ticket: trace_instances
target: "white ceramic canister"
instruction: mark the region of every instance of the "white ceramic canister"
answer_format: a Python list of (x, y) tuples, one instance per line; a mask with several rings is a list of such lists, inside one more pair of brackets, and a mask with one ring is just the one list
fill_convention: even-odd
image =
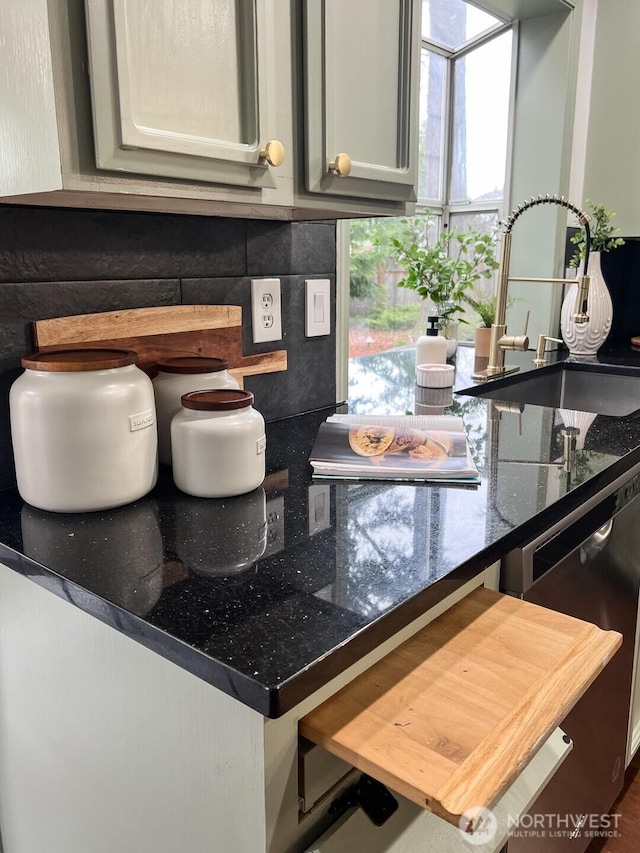
[(156, 483), (158, 469), (155, 406), (152, 382), (136, 365), (137, 355), (131, 350), (97, 349), (58, 349), (35, 353), (22, 359), (25, 371), (13, 384), (10, 391), (10, 418), (18, 491), (26, 502), (41, 509), (57, 512), (82, 512), (106, 509), (133, 502), (148, 493)]
[(246, 493), (260, 486), (265, 476), (265, 423), (261, 414), (253, 408), (253, 393), (244, 390), (214, 389), (188, 393), (183, 396), (181, 410), (172, 418), (171, 435), (174, 483), (185, 493), (198, 497), (228, 497)]
[(219, 358), (200, 356), (176, 356), (157, 362), (158, 373), (153, 379), (158, 425), (158, 454), (160, 463), (171, 465), (171, 442), (170, 427), (173, 416), (181, 410), (181, 396), (192, 391), (222, 388), (239, 389), (239, 384), (228, 371), (228, 362)]

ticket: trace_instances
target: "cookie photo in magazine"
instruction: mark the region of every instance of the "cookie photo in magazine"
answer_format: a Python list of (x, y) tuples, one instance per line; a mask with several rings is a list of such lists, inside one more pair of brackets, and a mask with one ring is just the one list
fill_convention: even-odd
[(454, 417), (424, 418), (418, 416), (374, 417), (333, 416), (321, 425), (309, 460), (316, 476), (371, 479), (446, 480), (478, 482), (478, 472), (469, 451), (468, 443), (462, 420)]

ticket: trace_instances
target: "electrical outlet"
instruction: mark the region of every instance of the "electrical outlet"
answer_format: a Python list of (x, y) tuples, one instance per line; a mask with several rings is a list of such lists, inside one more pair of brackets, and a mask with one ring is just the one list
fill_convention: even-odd
[(257, 343), (280, 340), (282, 336), (280, 279), (276, 278), (267, 278), (265, 279), (252, 279), (251, 283), (252, 305), (252, 318), (253, 342)]
[(306, 280), (306, 314), (305, 337), (330, 335), (330, 281), (325, 279)]

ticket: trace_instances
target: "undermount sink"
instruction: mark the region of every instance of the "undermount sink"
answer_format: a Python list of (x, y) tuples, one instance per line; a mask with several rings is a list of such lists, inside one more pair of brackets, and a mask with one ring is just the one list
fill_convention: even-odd
[(640, 373), (637, 369), (599, 364), (585, 364), (566, 362), (547, 366), (526, 373), (511, 375), (458, 391), (458, 394), (476, 396), (511, 403), (519, 403), (587, 412), (618, 417), (629, 415), (640, 409)]

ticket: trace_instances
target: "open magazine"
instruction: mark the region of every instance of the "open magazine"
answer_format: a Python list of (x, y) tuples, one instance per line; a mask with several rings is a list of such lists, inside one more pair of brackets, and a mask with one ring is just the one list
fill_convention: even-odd
[(415, 480), (464, 483), (479, 483), (478, 471), (471, 456), (462, 418), (452, 416), (367, 416), (333, 415), (321, 425), (309, 459), (314, 471), (314, 476), (365, 479)]

